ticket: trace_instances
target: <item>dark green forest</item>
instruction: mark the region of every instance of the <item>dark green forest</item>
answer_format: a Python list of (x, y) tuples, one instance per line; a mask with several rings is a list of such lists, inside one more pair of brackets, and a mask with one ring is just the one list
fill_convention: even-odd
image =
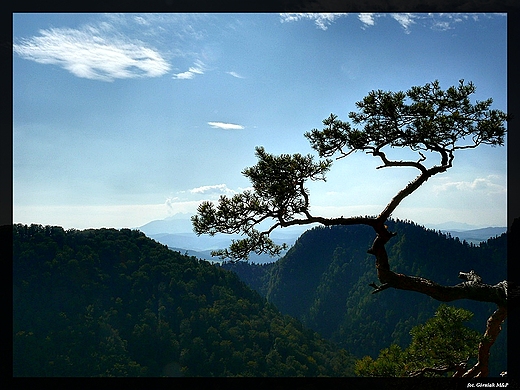
[[(218, 265), (174, 252), (138, 231), (129, 229), (65, 230), (60, 227), (13, 225), (12, 230), (13, 252), (13, 376), (354, 376), (355, 361), (368, 356), (375, 360), (383, 349), (397, 346), (404, 350), (412, 341), (411, 330), (433, 317), (441, 303), (421, 294), (391, 289), (373, 296), (369, 284), (375, 281), (372, 259), (366, 252), (373, 239), (372, 229), (362, 226), (317, 227), (304, 233), (284, 257), (276, 262), (262, 265), (242, 262)], [(408, 222), (388, 221), (389, 227), (398, 234), (388, 245), (388, 253), (397, 270), (453, 285), (459, 283), (458, 272), (473, 269), (490, 285), (506, 279), (506, 234), (476, 246)], [(470, 310), (474, 315), (468, 326), (482, 334), (488, 317), (494, 309), (493, 304), (471, 301), (455, 301), (448, 305)], [(507, 321), (491, 353), (490, 376), (496, 376), (506, 368)]]
[[(266, 264), (236, 263), (226, 263), (221, 266), (234, 271), (249, 285), (265, 297), (283, 313), (297, 318), (305, 325), (361, 359), (366, 355), (376, 359), (381, 350), (395, 344), (404, 349), (412, 342), (411, 329), (433, 317), (441, 303), (425, 295), (407, 291), (392, 289), (374, 295), (369, 284), (377, 281), (373, 257), (367, 253), (374, 239), (373, 229), (368, 226), (347, 226), (317, 227), (305, 232), (283, 258), (273, 263)], [(386, 225), (398, 235), (386, 244), (390, 261), (396, 272), (423, 277), (445, 285), (455, 285), (463, 282), (458, 277), (458, 273), (473, 270), (482, 277), (484, 283), (495, 284), (507, 278), (507, 234), (492, 238), (476, 246), (439, 232), (425, 228), (409, 221), (389, 220)], [(474, 315), (468, 326), (481, 334), (485, 332), (486, 321), (496, 308), (495, 304), (466, 300), (449, 302), (450, 306), (470, 310)], [(491, 350), (490, 367), (490, 376), (497, 376), (507, 368), (507, 320), (499, 337)]]
[(346, 351), (335, 346), (287, 315), (283, 315), (256, 292), (251, 289), (233, 273), (207, 262), (172, 251), (138, 231), (125, 229), (65, 230), (60, 227), (33, 225), (14, 225), (12, 229), (13, 249), (13, 376), (20, 376), (227, 376), (352, 376), (354, 360)]

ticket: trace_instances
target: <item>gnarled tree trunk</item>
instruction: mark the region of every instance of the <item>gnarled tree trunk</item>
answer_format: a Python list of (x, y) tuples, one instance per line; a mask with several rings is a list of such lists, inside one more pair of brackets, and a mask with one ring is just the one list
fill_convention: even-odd
[[(396, 234), (389, 232), (386, 226), (381, 223), (375, 223), (373, 227), (377, 234), (373, 244), (367, 252), (376, 256), (376, 267), (378, 278), (382, 285), (370, 284), (374, 289), (373, 293), (377, 293), (391, 287), (403, 290), (415, 291), (429, 296), (439, 301), (446, 302), (462, 299), (467, 299), (485, 302), (492, 302), (497, 305), (497, 309), (487, 321), (486, 330), (484, 334), (484, 340), (479, 344), (478, 362), (467, 371), (457, 370), (454, 376), (461, 377), (487, 377), (489, 373), (488, 367), (489, 363), (490, 349), (500, 333), (502, 324), (507, 317), (507, 290), (508, 284), (506, 280), (494, 285), (489, 285), (481, 282), (481, 277), (475, 274), (473, 270), (467, 273), (460, 272), (459, 277), (467, 281), (454, 286), (443, 286), (424, 278), (396, 273), (390, 270), (385, 244)], [(462, 361), (460, 366), (464, 365)]]

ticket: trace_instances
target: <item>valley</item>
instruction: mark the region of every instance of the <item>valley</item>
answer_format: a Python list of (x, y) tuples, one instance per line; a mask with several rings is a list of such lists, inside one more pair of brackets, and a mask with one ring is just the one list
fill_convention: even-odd
[[(410, 329), (432, 317), (440, 303), (420, 294), (391, 290), (373, 296), (369, 284), (376, 281), (372, 258), (365, 252), (373, 240), (373, 232), (366, 227), (315, 227), (298, 236), (285, 235), (295, 242), (280, 260), (229, 263), (204, 260), (198, 251), (172, 247), (159, 241), (172, 236), (183, 246), (194, 238), (187, 233), (150, 234), (128, 229), (65, 230), (59, 227), (15, 225), (13, 230), (14, 346), (14, 376), (353, 376), (354, 360), (367, 356), (376, 357), (380, 350), (393, 343), (404, 346), (410, 341)], [(388, 221), (390, 229), (399, 234), (387, 245), (391, 263), (396, 269), (449, 285), (460, 283), (458, 272), (474, 269), (489, 285), (506, 279), (506, 234), (493, 237), (478, 245), (410, 222)], [(473, 311), (472, 328), (482, 333), (493, 305), (470, 301), (458, 301), (449, 304)], [(506, 324), (493, 349), (490, 364), (491, 375), (495, 376), (507, 367)], [(227, 243), (214, 237), (214, 246)]]

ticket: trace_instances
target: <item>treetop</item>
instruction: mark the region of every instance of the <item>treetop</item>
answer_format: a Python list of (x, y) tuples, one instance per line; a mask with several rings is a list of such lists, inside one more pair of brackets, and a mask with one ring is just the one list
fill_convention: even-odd
[[(501, 110), (491, 109), (492, 99), (472, 103), (470, 97), (476, 89), (473, 83), (460, 80), (458, 85), (442, 90), (437, 80), (422, 86), (415, 86), (404, 92), (373, 90), (356, 104), (358, 112), (349, 112), (350, 123), (342, 121), (334, 114), (323, 120), (323, 130), (314, 129), (304, 135), (322, 159), (315, 162), (313, 155), (283, 154), (277, 156), (267, 153), (263, 147), (256, 147), (257, 164), (241, 171), (252, 183), (252, 189), (231, 197), (221, 196), (217, 205), (210, 202), (202, 202), (192, 220), (195, 233), (213, 235), (217, 233), (242, 234), (248, 238), (234, 242), (229, 250), (216, 252), (220, 255), (236, 259), (247, 258), (247, 252), (279, 254), (284, 247), (275, 244), (267, 237), (275, 228), (315, 223), (326, 225), (341, 225), (366, 224), (374, 227), (382, 237), (392, 237), (390, 233), (382, 233), (385, 221), (405, 197), (411, 194), (432, 176), (451, 168), (456, 150), (477, 148), (480, 144), (503, 145), (506, 130), (504, 122), (510, 118)], [(326, 218), (312, 215), (310, 208), (310, 194), (304, 183), (308, 181), (325, 181), (325, 175), (332, 166), (331, 156), (341, 159), (356, 151), (363, 151), (380, 159), (383, 164), (377, 168), (392, 167), (414, 167), (421, 173), (393, 197), (378, 217), (371, 218), (351, 217)], [(408, 148), (419, 154), (416, 161), (391, 161), (386, 155), (385, 147)], [(426, 167), (423, 163), (426, 159), (424, 152), (438, 153), (441, 159), (436, 165)], [(271, 227), (261, 233), (257, 227), (264, 222), (271, 222)]]
[(507, 114), (499, 110), (490, 109), (492, 98), (472, 104), (469, 97), (477, 90), (473, 83), (460, 80), (458, 86), (451, 86), (445, 91), (441, 89), (438, 81), (419, 86), (415, 86), (404, 92), (397, 92), (374, 90), (355, 104), (360, 112), (350, 112), (348, 116), (354, 125), (363, 125), (359, 129), (346, 122), (337, 119), (336, 115), (332, 114), (322, 122), (326, 126), (322, 131), (315, 129), (304, 134), (321, 157), (330, 157), (336, 154), (341, 158), (358, 150), (377, 154), (384, 146), (397, 147), (407, 147), (414, 151), (430, 151), (450, 154), (457, 149), (474, 148), (481, 144), (503, 145), (505, 132), (504, 122), (508, 119)]

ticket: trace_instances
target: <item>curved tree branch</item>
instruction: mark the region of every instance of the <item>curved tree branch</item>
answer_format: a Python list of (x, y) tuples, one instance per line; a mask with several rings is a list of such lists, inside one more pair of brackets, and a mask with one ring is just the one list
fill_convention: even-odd
[(416, 371), (409, 373), (409, 377), (414, 377), (423, 376), (425, 373), (430, 372), (438, 374), (442, 374), (451, 371), (455, 371), (453, 377), (462, 377), (465, 372), (467, 364), (466, 362), (462, 362), (458, 364), (452, 364), (447, 366), (439, 367), (426, 367)]
[(492, 286), (481, 283), (481, 278), (472, 271), (468, 273), (460, 272), (459, 277), (468, 281), (454, 286), (443, 286), (424, 278), (395, 273), (390, 270), (385, 245), (392, 235), (385, 226), (381, 227), (376, 225), (377, 237), (368, 252), (375, 255), (378, 278), (383, 284), (379, 287), (374, 284), (370, 284), (374, 289), (373, 294), (391, 287), (398, 289), (418, 292), (429, 296), (439, 301), (446, 302), (462, 299), (467, 299), (485, 302), (491, 302), (497, 304), (498, 308), (488, 320), (483, 342), (479, 344), (478, 363), (462, 375), (457, 370), (456, 375), (466, 377), (486, 377), (489, 372), (488, 368), (490, 349), (496, 340), (501, 330), (501, 325), (507, 317), (508, 289), (508, 282), (504, 281)]
[(486, 328), (484, 335), (484, 341), (479, 344), (478, 362), (469, 370), (463, 374), (463, 377), (487, 377), (489, 373), (488, 364), (489, 363), (490, 349), (496, 340), (501, 330), (501, 326), (507, 317), (507, 306), (499, 306), (498, 308), (487, 321)]
[[(371, 91), (362, 101), (355, 103), (361, 112), (348, 114), (354, 124), (364, 124), (363, 129), (355, 129), (332, 114), (323, 121), (325, 128), (304, 133), (320, 157), (328, 158), (339, 152), (338, 160), (356, 151), (364, 151), (381, 159), (384, 167), (414, 167), (421, 173), (396, 194), (377, 217), (326, 218), (311, 215), (309, 196), (303, 184), (307, 180), (325, 180), (325, 175), (333, 162), (328, 159), (315, 163), (312, 156), (292, 155), (272, 156), (261, 147), (255, 150), (260, 162), (242, 172), (253, 183), (254, 193), (246, 192), (229, 199), (222, 196), (216, 208), (209, 202), (202, 203), (192, 220), (196, 234), (243, 233), (247, 238), (232, 243), (230, 250), (218, 251), (221, 255), (237, 259), (247, 258), (249, 252), (279, 254), (282, 249), (267, 237), (275, 228), (318, 223), (326, 226), (364, 224), (372, 227), (377, 235), (368, 253), (375, 255), (377, 275), (382, 286), (371, 284), (375, 293), (391, 288), (420, 292), (442, 302), (465, 299), (496, 303), (499, 308), (488, 321), (485, 341), (479, 346), (479, 363), (464, 376), (486, 376), (489, 349), (500, 332), (500, 325), (507, 316), (507, 281), (493, 286), (484, 284), (471, 273), (460, 273), (466, 281), (455, 286), (443, 286), (424, 278), (396, 273), (391, 270), (385, 245), (396, 234), (389, 232), (385, 222), (404, 199), (415, 191), (431, 177), (452, 167), (455, 150), (474, 148), (482, 144), (503, 145), (505, 132), (504, 122), (511, 117), (498, 110), (490, 110), (491, 99), (471, 104), (468, 96), (476, 91), (474, 85), (460, 80), (459, 85), (441, 91), (438, 81), (402, 92)], [(390, 161), (382, 150), (385, 147), (406, 147), (420, 154), (419, 161)], [(421, 163), (427, 159), (421, 150), (440, 153), (440, 164), (428, 168)], [(253, 227), (270, 219), (274, 221), (271, 227), (260, 233)], [(466, 144), (466, 139), (471, 139), (474, 144)]]

